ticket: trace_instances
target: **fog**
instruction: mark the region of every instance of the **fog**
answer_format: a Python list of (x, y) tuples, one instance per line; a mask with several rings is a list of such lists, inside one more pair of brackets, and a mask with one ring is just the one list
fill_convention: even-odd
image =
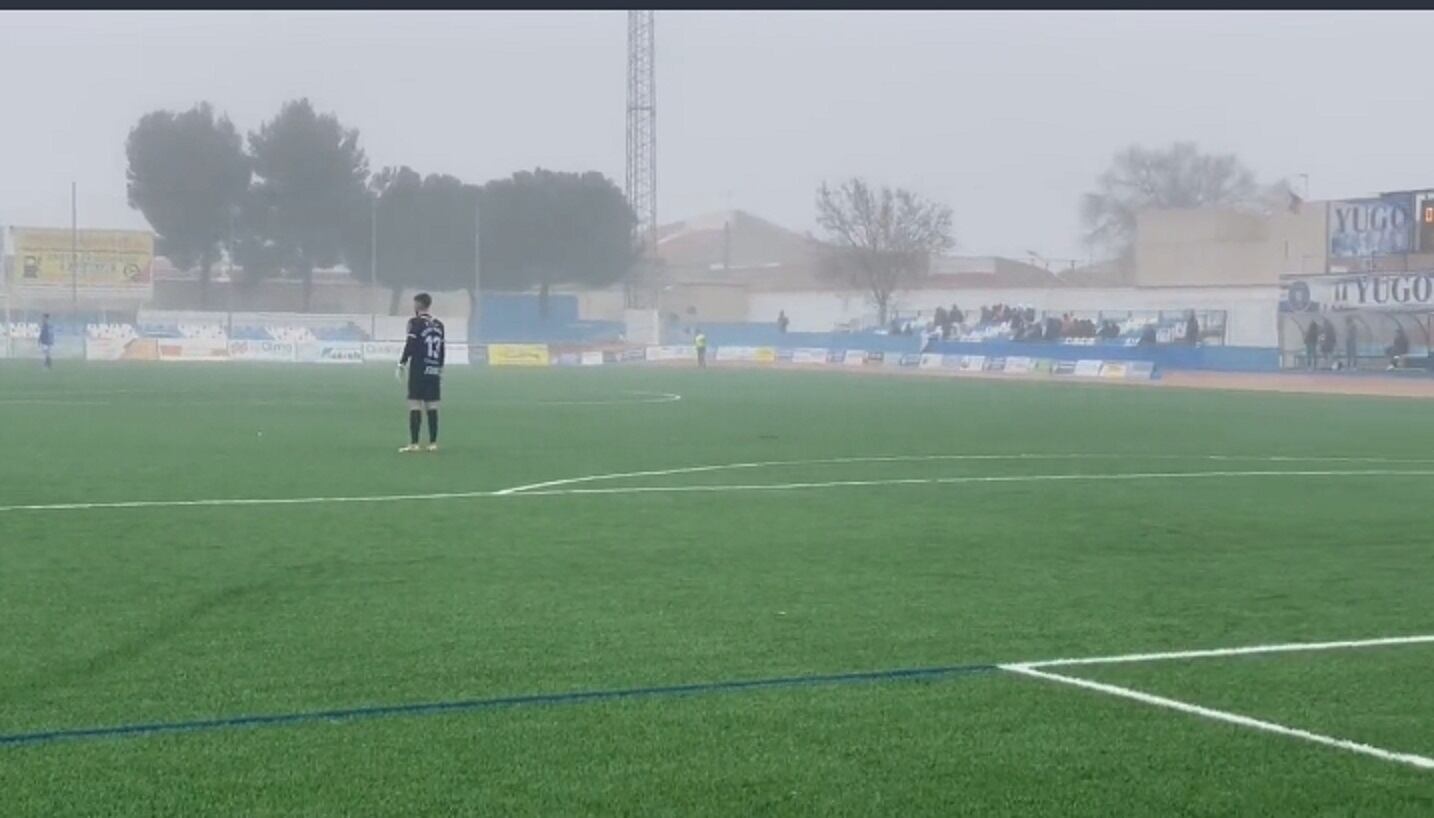
[[(1434, 17), (1424, 13), (0, 12), (0, 816), (335, 815), (1009, 816), (1434, 814), (1434, 528), (1434, 108), (1426, 101)], [(648, 104), (629, 105), (629, 42), (655, 47), (655, 160)]]
[[(1312, 197), (1335, 198), (1427, 184), (1417, 173), (1432, 124), (1422, 81), (1434, 18), (1420, 13), (657, 13), (659, 214), (663, 222), (739, 207), (800, 231), (813, 227), (813, 190), (822, 179), (861, 174), (950, 203), (960, 253), (1083, 258), (1076, 204), (1115, 151), (1127, 145), (1194, 140), (1205, 150), (1235, 153), (1265, 180), (1308, 174)], [(209, 100), (246, 132), (274, 114), (283, 101), (304, 95), (360, 132), (372, 167), (403, 164), (479, 182), (538, 165), (563, 170), (597, 169), (622, 182), (624, 161), (625, 21), (623, 13), (174, 13), (6, 13), (0, 26), (0, 68), (6, 81), (7, 124), (0, 139), (0, 224), (67, 225), (70, 184), (77, 180), (82, 227), (144, 227), (144, 219), (125, 202), (125, 136), (143, 112)]]

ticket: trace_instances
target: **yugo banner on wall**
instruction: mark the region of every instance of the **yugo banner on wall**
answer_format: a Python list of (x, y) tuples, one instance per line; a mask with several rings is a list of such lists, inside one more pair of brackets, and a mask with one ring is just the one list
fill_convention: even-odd
[(1281, 312), (1359, 309), (1392, 310), (1434, 308), (1434, 271), (1418, 272), (1327, 276), (1287, 277), (1282, 284)]
[(1328, 214), (1329, 255), (1332, 258), (1354, 258), (1387, 255), (1397, 255), (1411, 252), (1415, 220), (1412, 197), (1405, 195), (1391, 195), (1372, 199), (1350, 200), (1329, 203)]

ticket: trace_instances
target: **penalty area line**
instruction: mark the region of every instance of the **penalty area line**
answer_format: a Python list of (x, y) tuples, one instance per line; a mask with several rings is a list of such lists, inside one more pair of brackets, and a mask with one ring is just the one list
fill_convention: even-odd
[(1366, 744), (1295, 728), (1227, 711), (1219, 710), (1111, 684), (1041, 670), (1031, 664), (1000, 665), (1000, 670), (1041, 680), (1072, 686), (1233, 725), (1310, 742), (1424, 770), (1434, 770), (1434, 759), (1416, 754), (1393, 751)]
[(1350, 640), (1311, 643), (1288, 643), (1259, 645), (1231, 648), (1203, 649), (1046, 660), (1020, 663), (1021, 667), (1040, 668), (1155, 662), (1160, 661), (1227, 657), (1296, 652), (1310, 652), (1353, 649), (1386, 646), (1397, 646), (1434, 643), (1434, 634)]
[(1434, 634), (1304, 643), (1279, 643), (1227, 648), (1121, 654), (1106, 656), (1058, 659), (998, 665), (1003, 671), (1047, 681), (1076, 687), (1255, 730), (1284, 736), (1426, 770), (1434, 770), (1434, 758), (1415, 754), (1388, 750), (1370, 745), (1304, 730), (1145, 692), (1131, 688), (1053, 672), (1047, 668), (1159, 662), (1165, 661), (1344, 650), (1434, 643)]

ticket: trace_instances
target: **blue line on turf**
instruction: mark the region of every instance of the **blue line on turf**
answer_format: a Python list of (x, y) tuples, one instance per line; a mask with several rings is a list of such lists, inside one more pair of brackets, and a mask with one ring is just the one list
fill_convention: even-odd
[(633, 688), (597, 690), (490, 698), (348, 708), (280, 714), (255, 715), (199, 720), (144, 723), (83, 728), (59, 729), (26, 733), (0, 734), (0, 747), (35, 745), (71, 740), (135, 737), (169, 733), (183, 733), (247, 727), (286, 726), (317, 722), (337, 722), (397, 716), (419, 716), (513, 707), (573, 704), (774, 688), (932, 679), (997, 671), (999, 667), (990, 663), (952, 666), (901, 669), (820, 675), (783, 677)]

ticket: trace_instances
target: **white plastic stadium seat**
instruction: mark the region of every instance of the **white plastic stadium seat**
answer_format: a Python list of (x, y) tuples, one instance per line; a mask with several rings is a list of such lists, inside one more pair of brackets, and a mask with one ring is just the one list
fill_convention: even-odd
[(314, 341), (318, 339), (309, 328), (300, 326), (267, 325), (264, 330), (277, 341), (298, 343), (302, 342)]
[(86, 328), (88, 338), (97, 339), (128, 340), (139, 337), (135, 327), (129, 324), (119, 323), (106, 323), (102, 324), (88, 324)]
[(224, 340), (226, 335), (223, 327), (217, 324), (197, 324), (179, 323), (178, 328), (182, 337), (215, 340)]

